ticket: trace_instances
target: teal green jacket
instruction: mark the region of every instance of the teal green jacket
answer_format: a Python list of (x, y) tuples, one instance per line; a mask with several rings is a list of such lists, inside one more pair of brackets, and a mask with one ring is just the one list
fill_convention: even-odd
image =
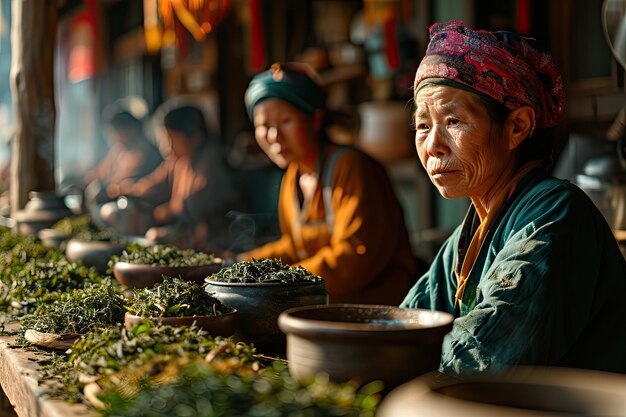
[(433, 309), (450, 312), (456, 317), (451, 331), (444, 340), (440, 371), (459, 376), (480, 372), (500, 372), (512, 365), (536, 365), (577, 367), (626, 373), (626, 263), (606, 221), (583, 191), (569, 182), (546, 176), (541, 170), (535, 170), (522, 180), (493, 223), (468, 279), (460, 307), (453, 304), (457, 284), (454, 272), (459, 248), (468, 244), (472, 233), (467, 229), (476, 215), (472, 205), (463, 224), (455, 230), (439, 251), (429, 271), (421, 277), (402, 302), (401, 307)]

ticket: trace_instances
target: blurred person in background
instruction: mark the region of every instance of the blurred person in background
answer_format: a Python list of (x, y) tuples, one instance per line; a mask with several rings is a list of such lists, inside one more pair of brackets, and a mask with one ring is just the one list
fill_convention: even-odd
[(414, 280), (415, 264), (401, 207), (384, 167), (372, 158), (354, 148), (332, 144), (326, 132), (327, 122), (326, 95), (315, 79), (315, 74), (300, 63), (273, 64), (272, 68), (255, 76), (250, 83), (245, 95), (245, 104), (255, 129), (257, 143), (276, 165), (286, 170), (282, 181), (279, 198), (279, 219), (282, 236), (278, 240), (238, 255), (237, 259), (279, 258), (288, 264), (301, 266), (324, 279), (331, 302), (344, 302), (386, 304), (398, 304)]
[(105, 110), (105, 135), (110, 145), (106, 154), (96, 167), (85, 175), (84, 180), (86, 185), (85, 192), (85, 203), (93, 217), (97, 220), (101, 220), (100, 210), (105, 203), (115, 200), (120, 195), (120, 188), (125, 184), (131, 183), (153, 171), (163, 160), (158, 148), (143, 135), (143, 123), (127, 109), (118, 108)]
[[(195, 106), (184, 105), (170, 110), (163, 116), (162, 126), (157, 127), (157, 135), (160, 143), (168, 143), (170, 150), (164, 161), (152, 172), (134, 183), (122, 183), (119, 192), (121, 196), (139, 199), (150, 204), (152, 208), (145, 215), (150, 216), (152, 225), (144, 234), (147, 239), (160, 243), (174, 244), (180, 247), (191, 248), (203, 248), (209, 245), (224, 247), (228, 244), (228, 223), (225, 216), (232, 209), (237, 207), (240, 197), (232, 183), (232, 179), (216, 136), (208, 130), (203, 112)], [(119, 209), (119, 203), (117, 207), (109, 206), (110, 212), (106, 217), (112, 217)]]

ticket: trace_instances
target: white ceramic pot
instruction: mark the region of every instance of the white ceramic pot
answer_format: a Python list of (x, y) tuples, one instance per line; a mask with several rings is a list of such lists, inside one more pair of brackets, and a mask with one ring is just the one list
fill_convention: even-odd
[(374, 101), (362, 103), (357, 107), (360, 117), (360, 127), (357, 144), (358, 147), (373, 157), (384, 163), (411, 156), (416, 153), (410, 127), (411, 116), (411, 107), (405, 102), (397, 102)]

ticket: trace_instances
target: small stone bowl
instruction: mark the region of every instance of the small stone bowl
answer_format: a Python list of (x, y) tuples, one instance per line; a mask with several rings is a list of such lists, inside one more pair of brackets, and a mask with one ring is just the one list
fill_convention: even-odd
[(387, 390), (420, 375), (437, 369), (440, 361), (443, 338), (451, 328), (454, 317), (446, 312), (417, 309), (402, 309), (394, 306), (347, 304), (330, 304), (293, 308), (285, 311), (279, 316), (278, 325), (287, 336), (287, 359), (290, 372), (296, 379), (305, 380), (322, 372), (328, 374), (331, 380), (339, 382), (355, 379), (362, 384), (376, 380), (383, 381)]

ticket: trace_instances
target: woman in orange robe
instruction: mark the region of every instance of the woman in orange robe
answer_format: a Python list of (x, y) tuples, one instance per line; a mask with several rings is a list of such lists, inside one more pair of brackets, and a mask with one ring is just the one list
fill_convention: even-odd
[(384, 167), (370, 157), (354, 148), (332, 144), (325, 133), (325, 93), (314, 80), (314, 76), (295, 64), (274, 64), (271, 69), (254, 77), (246, 93), (246, 106), (254, 124), (256, 140), (265, 153), (280, 167), (286, 169), (279, 196), (279, 220), (282, 234), (281, 239), (237, 256), (238, 260), (266, 258), (279, 258), (285, 263), (302, 266), (311, 272), (324, 278), (331, 302), (367, 303), (397, 305), (415, 279), (416, 269), (403, 216), (403, 212)]

